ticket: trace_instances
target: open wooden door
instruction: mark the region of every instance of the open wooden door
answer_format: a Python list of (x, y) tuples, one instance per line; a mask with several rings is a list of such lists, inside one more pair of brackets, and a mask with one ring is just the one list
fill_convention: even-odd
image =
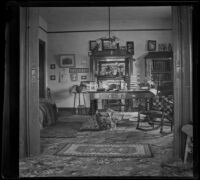
[(192, 76), (194, 57), (192, 53), (193, 51), (192, 43), (193, 45), (192, 38), (192, 18), (193, 8), (189, 6), (176, 6), (172, 8), (173, 22), (173, 34), (174, 66), (174, 98), (175, 103), (174, 110), (174, 149), (174, 158), (183, 158), (185, 148), (185, 144), (186, 138), (184, 134), (181, 131), (182, 126), (189, 123), (192, 123), (193, 119), (193, 115), (192, 113), (193, 109), (192, 104), (193, 106), (192, 98), (193, 94), (192, 83)]

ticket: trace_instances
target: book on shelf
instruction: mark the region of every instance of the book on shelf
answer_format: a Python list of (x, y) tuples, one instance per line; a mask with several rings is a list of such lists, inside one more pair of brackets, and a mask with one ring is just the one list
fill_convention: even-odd
[(155, 71), (162, 72), (163, 70), (163, 72), (167, 71), (171, 71), (171, 65), (170, 61), (155, 60), (153, 60), (152, 66), (152, 70)]

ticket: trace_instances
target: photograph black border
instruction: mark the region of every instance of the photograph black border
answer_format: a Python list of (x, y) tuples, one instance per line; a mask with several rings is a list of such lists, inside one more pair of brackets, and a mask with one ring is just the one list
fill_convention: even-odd
[[(6, 178), (19, 178), (19, 76), (15, 76), (19, 73), (19, 17), (20, 14), (19, 9), (21, 7), (38, 7), (55, 6), (59, 7), (70, 6), (114, 6), (161, 6), (165, 5), (174, 6), (193, 6), (193, 23), (194, 21), (193, 30), (193, 83), (193, 103), (194, 137), (194, 160), (199, 159), (199, 145), (198, 130), (199, 126), (198, 111), (199, 104), (198, 95), (198, 84), (199, 78), (198, 74), (199, 70), (198, 64), (199, 66), (198, 58), (199, 60), (199, 32), (200, 32), (198, 24), (199, 20), (199, 1), (131, 1), (114, 1), (113, 3), (110, 1), (71, 1), (67, 2), (57, 1), (7, 1), (4, 7), (4, 20), (5, 18), (4, 30), (8, 22), (12, 30), (10, 33), (10, 38), (11, 46), (9, 50), (10, 52), (10, 61), (1, 61), (1, 73), (2, 81), (1, 81), (3, 85), (1, 89), (2, 91), (1, 96), (3, 100), (1, 104), (3, 111), (3, 118), (9, 118), (9, 123), (2, 120), (2, 143), (1, 151), (2, 149), (1, 160), (1, 177)], [(199, 177), (198, 171), (199, 161), (194, 161), (194, 175)], [(7, 75), (9, 75), (9, 80), (5, 75), (4, 67), (8, 67), (9, 71)], [(2, 59), (5, 59), (5, 45), (2, 54)], [(6, 111), (9, 111), (10, 117), (5, 117)], [(2, 37), (3, 43), (5, 40), (4, 33), (2, 33), (3, 39)], [(140, 178), (145, 179), (145, 177), (136, 177), (137, 179)], [(10, 103), (4, 103), (7, 99)], [(7, 94), (5, 90), (9, 90)], [(166, 178), (170, 179), (169, 177)]]

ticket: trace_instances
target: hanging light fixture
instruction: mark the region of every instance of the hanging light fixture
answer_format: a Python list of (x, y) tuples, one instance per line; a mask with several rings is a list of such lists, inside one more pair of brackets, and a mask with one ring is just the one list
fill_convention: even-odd
[(114, 41), (119, 41), (119, 38), (115, 36), (110, 37), (112, 36), (110, 36), (111, 32), (110, 26), (111, 20), (110, 16), (111, 18), (110, 13), (111, 15), (110, 11), (110, 7), (108, 7), (108, 13), (109, 27), (109, 40), (113, 42)]
[(110, 7), (108, 7), (108, 15), (109, 19), (108, 17), (109, 23), (109, 41), (111, 39), (110, 36)]
[(110, 23), (111, 25), (111, 20), (110, 16), (111, 18), (110, 7), (108, 7), (108, 38), (104, 37), (99, 38), (96, 40), (107, 39), (108, 39), (112, 42), (119, 41), (119, 38), (115, 36), (112, 36), (111, 38), (111, 30), (110, 25), (111, 27)]

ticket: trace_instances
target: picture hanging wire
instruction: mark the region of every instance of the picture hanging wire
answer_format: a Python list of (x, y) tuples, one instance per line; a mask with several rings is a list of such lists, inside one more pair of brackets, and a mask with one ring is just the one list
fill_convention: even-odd
[(117, 41), (115, 40), (119, 41), (119, 38), (115, 36), (112, 36), (111, 38), (111, 9), (112, 8), (108, 7), (108, 35), (109, 37), (108, 38), (104, 37), (102, 37), (95, 40), (97, 41), (103, 39), (108, 39), (113, 42), (113, 41)]

